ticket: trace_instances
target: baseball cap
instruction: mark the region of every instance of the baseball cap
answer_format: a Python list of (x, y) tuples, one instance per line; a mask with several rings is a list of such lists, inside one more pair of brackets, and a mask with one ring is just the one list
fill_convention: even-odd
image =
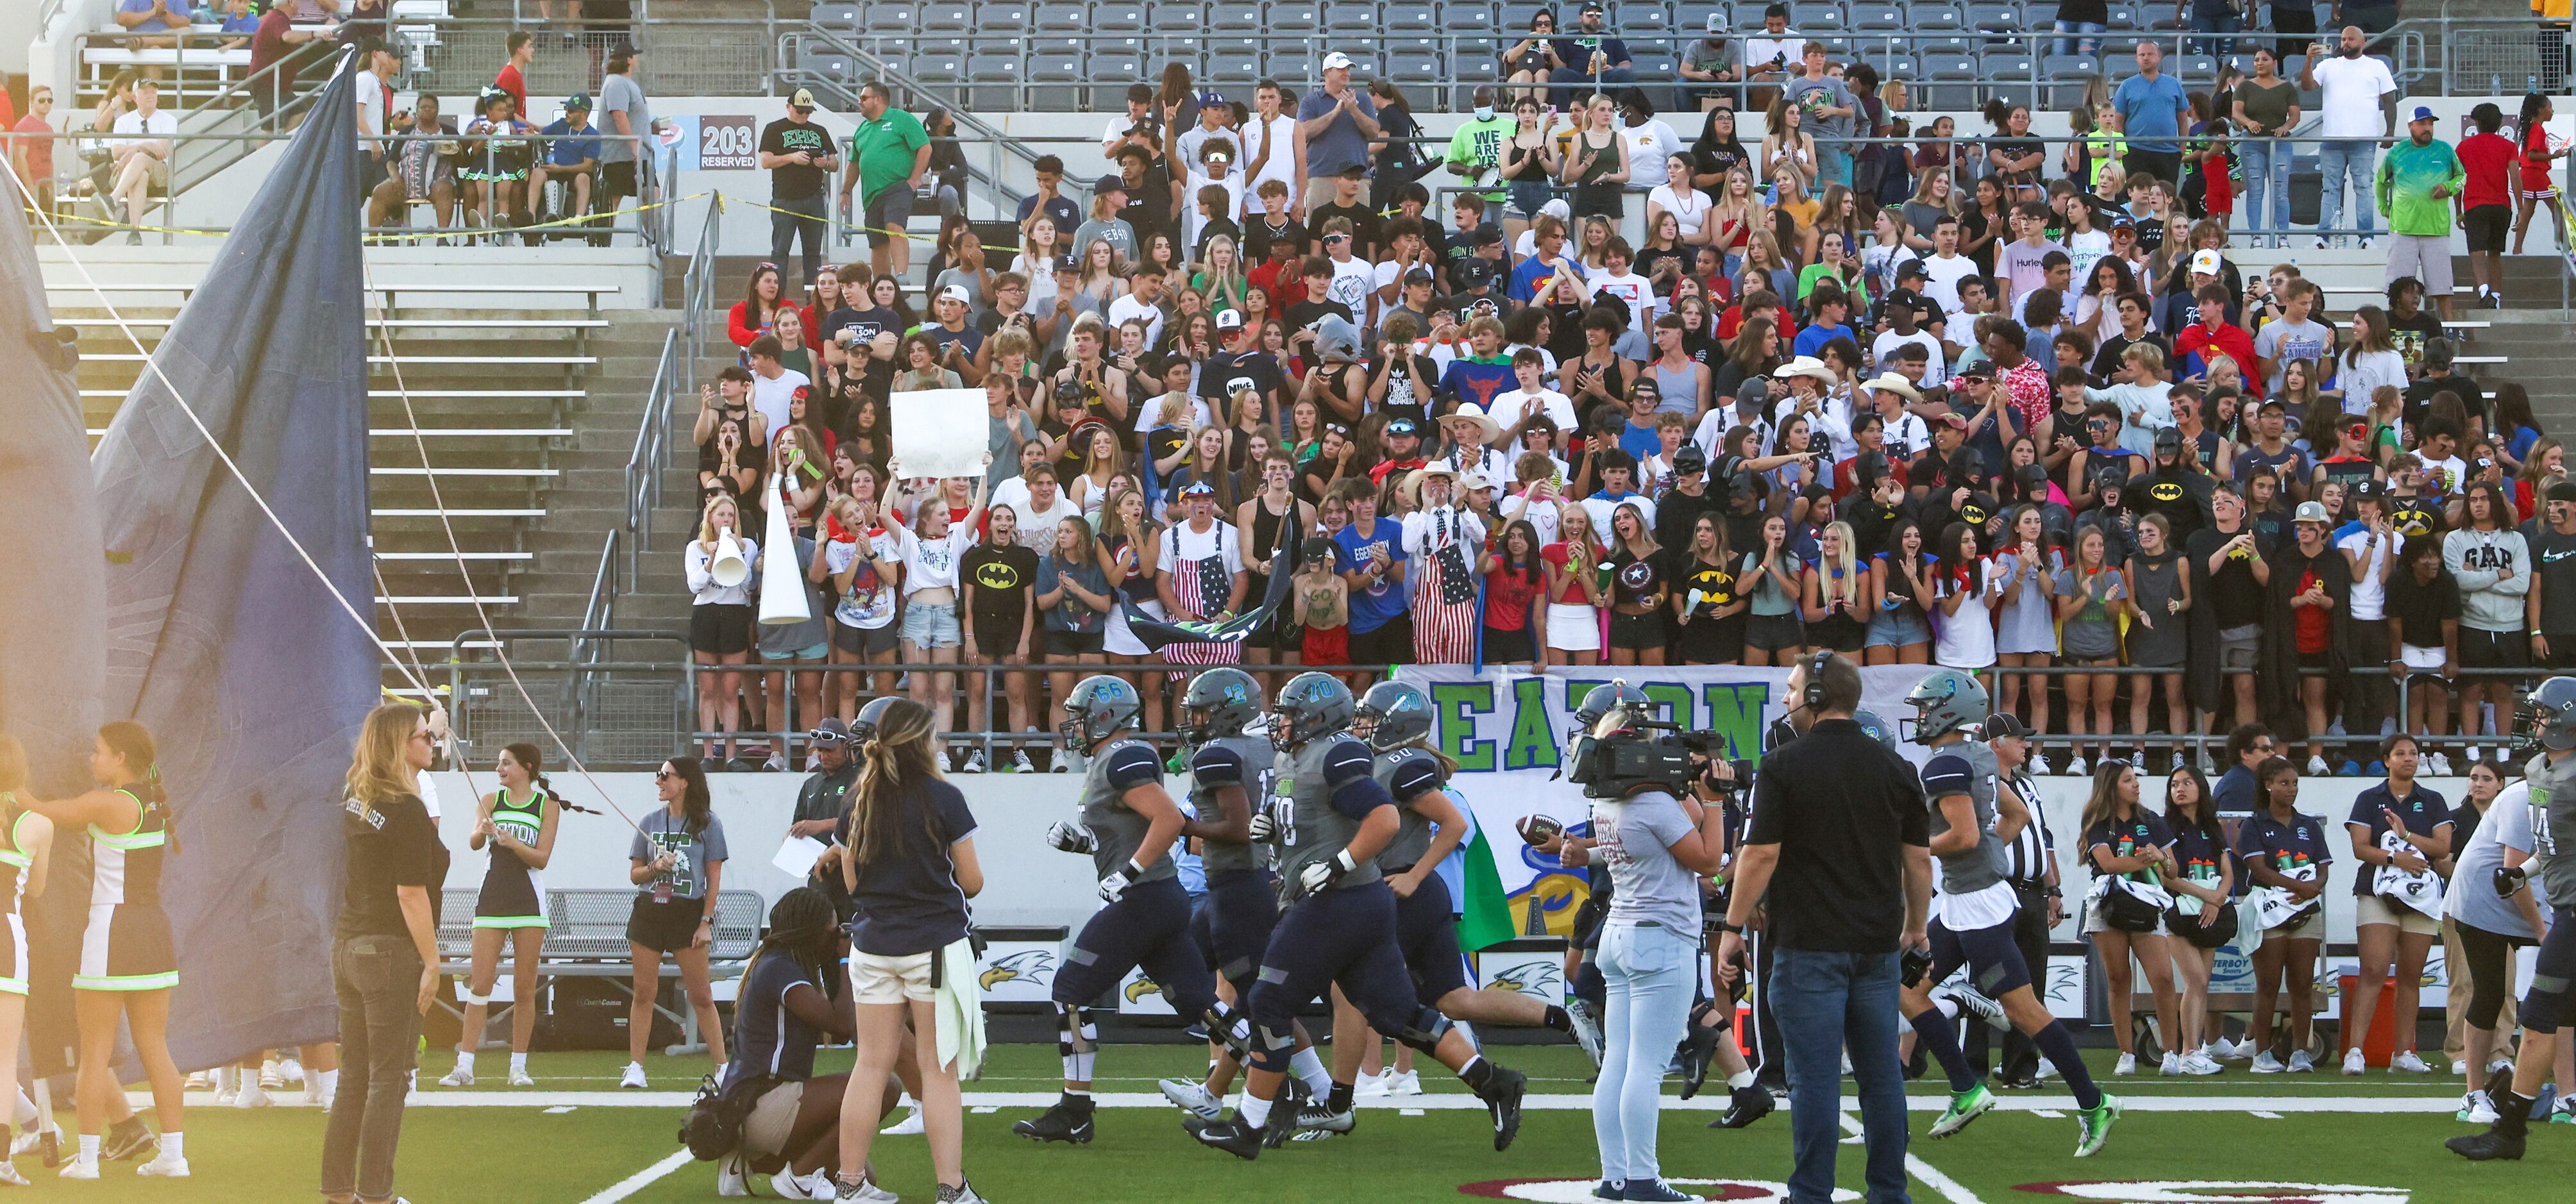
[(1364, 163), (1353, 163), (1342, 168), (1338, 175), (1347, 178), (1363, 178), (1367, 175), (1368, 169)]
[(814, 95), (810, 89), (800, 88), (792, 94), (788, 106), (793, 109), (813, 110), (818, 107)]
[(589, 112), (594, 107), (588, 95), (576, 93), (566, 98), (561, 105), (566, 112), (576, 111)]
[(1452, 280), (1461, 291), (1471, 291), (1479, 287), (1489, 286), (1497, 273), (1493, 261), (1480, 256), (1469, 256), (1451, 263), (1450, 270)]
[(1197, 96), (1197, 102), (1201, 109), (1223, 107), (1230, 103), (1222, 93), (1211, 90), (1203, 90)]
[(2543, 499), (2548, 502), (2576, 502), (2576, 482), (2561, 481), (2548, 487)]
[(2203, 249), (2194, 253), (2190, 262), (2190, 271), (2194, 274), (2219, 275), (2222, 269), (2222, 256), (2214, 249)]
[(1723, 14), (1713, 13), (1708, 17), (1706, 24), (1706, 32), (1712, 34), (1720, 34), (1725, 32), (1725, 18)]
[(941, 291), (938, 295), (937, 300), (952, 300), (971, 305), (972, 301), (971, 294), (961, 285), (952, 284)]
[(1901, 286), (1904, 281), (1911, 280), (1928, 281), (1928, 271), (1919, 259), (1911, 259), (1899, 266), (1895, 277)]
[(1579, 10), (1583, 13), (1606, 13), (1606, 7), (1602, 0), (1586, 0)]
[(1244, 317), (1240, 310), (1229, 308), (1219, 312), (1215, 319), (1215, 325), (1218, 330), (1227, 330), (1240, 329), (1244, 323)]
[(2332, 520), (2326, 509), (2320, 502), (2312, 501), (2301, 503), (2294, 512), (2293, 524), (2309, 523), (2330, 524)]
[(1066, 253), (1054, 259), (1054, 270), (1060, 272), (1079, 272), (1081, 268), (1081, 260), (1076, 254)]
[[(2351, 495), (2354, 500), (2374, 500), (2386, 497), (2386, 489), (2377, 479), (2363, 478), (2354, 482), (2351, 489)], [(2571, 489), (2569, 500), (2576, 500), (2576, 487), (2563, 483), (2558, 486), (2552, 486), (2553, 490), (2560, 488)]]
[(2029, 725), (2010, 712), (1996, 712), (1986, 717), (1981, 726), (1981, 734), (1988, 740), (2011, 738), (2029, 738), (2037, 733)]
[(1403, 278), (1406, 285), (1432, 283), (1434, 279), (1433, 274), (1426, 268), (1416, 266), (1408, 270)]
[(1991, 380), (1995, 375), (1995, 368), (1990, 360), (1981, 360), (1958, 369), (1954, 375), (1960, 379)]
[(2414, 107), (2409, 119), (2410, 123), (2416, 121), (2426, 121), (2435, 120), (2435, 114), (2429, 106), (2419, 105)]
[(1323, 57), (1321, 65), (1325, 70), (1350, 68), (1355, 64), (1349, 57), (1338, 51), (1329, 52)]
[(1121, 175), (1114, 173), (1101, 176), (1095, 183), (1092, 190), (1096, 194), (1114, 190), (1122, 193), (1126, 191), (1126, 185)]
[(1954, 411), (1940, 415), (1933, 421), (1939, 424), (1963, 432), (1968, 429), (1967, 419)]

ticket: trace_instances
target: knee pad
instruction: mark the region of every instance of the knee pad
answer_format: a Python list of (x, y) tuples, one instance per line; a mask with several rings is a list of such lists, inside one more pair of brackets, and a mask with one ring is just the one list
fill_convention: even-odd
[(1293, 1023), (1274, 1025), (1257, 1023), (1254, 1032), (1251, 1064), (1253, 1069), (1275, 1073), (1289, 1073), (1296, 1050), (1296, 1035)]
[(2522, 1027), (2533, 1033), (2555, 1034), (2569, 1016), (2573, 984), (2566, 978), (2535, 974), (2529, 991), (2522, 1002), (2519, 1017)]
[(1086, 1007), (1059, 1003), (1056, 1007), (1058, 1024), (1060, 1053), (1068, 1056), (1087, 1051), (1097, 1046), (1097, 1029)]
[(1453, 1022), (1435, 1008), (1426, 1006), (1421, 1008), (1410, 1020), (1393, 1034), (1401, 1043), (1426, 1054), (1435, 1052), (1443, 1037), (1453, 1029)]

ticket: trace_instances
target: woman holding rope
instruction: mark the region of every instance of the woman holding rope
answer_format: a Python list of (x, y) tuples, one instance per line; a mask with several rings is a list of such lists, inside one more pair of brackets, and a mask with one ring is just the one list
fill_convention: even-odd
[(551, 857), (560, 817), (559, 804), (541, 770), (541, 752), (531, 743), (505, 745), (495, 765), (500, 788), (482, 799), (469, 847), (488, 850), (490, 859), (474, 913), (470, 989), (463, 993), (462, 1033), (454, 1069), (440, 1081), (442, 1086), (473, 1087), (476, 1052), (480, 1046), (502, 945), (512, 946), (514, 983), (509, 1086), (534, 1086), (526, 1064), (536, 1018), (535, 1004), (541, 947), (550, 924), (541, 874)]

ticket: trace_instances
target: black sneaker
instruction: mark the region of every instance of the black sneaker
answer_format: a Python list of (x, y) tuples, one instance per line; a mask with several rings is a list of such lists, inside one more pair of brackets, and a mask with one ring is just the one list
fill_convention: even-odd
[(1700, 1014), (1694, 1014), (1677, 1053), (1682, 1075), (1680, 1098), (1687, 1100), (1693, 1098), (1704, 1083), (1720, 1038), (1725, 1030), (1699, 1025)]
[(138, 1157), (156, 1148), (156, 1136), (139, 1116), (129, 1116), (126, 1120), (113, 1126), (102, 1143), (101, 1157), (103, 1161), (121, 1161)]
[(1095, 1135), (1094, 1117), (1095, 1105), (1088, 1097), (1064, 1096), (1037, 1118), (1016, 1122), (1013, 1126), (1014, 1133), (1039, 1142), (1063, 1142), (1075, 1144), (1089, 1144)]
[(1747, 1127), (1776, 1110), (1777, 1104), (1769, 1092), (1755, 1084), (1730, 1091), (1730, 1105), (1722, 1115), (1707, 1127), (1718, 1129), (1739, 1129)]
[(1494, 1147), (1497, 1152), (1507, 1150), (1515, 1139), (1520, 1128), (1523, 1097), (1526, 1091), (1527, 1077), (1521, 1072), (1496, 1065), (1486, 1086), (1475, 1092), (1488, 1106), (1494, 1129)]
[(1264, 1148), (1277, 1149), (1299, 1135), (1299, 1121), (1307, 1107), (1315, 1102), (1311, 1091), (1298, 1079), (1291, 1077), (1283, 1081), (1263, 1131), (1258, 1135)]
[(1193, 1118), (1184, 1119), (1184, 1128), (1202, 1145), (1223, 1150), (1247, 1161), (1257, 1160), (1265, 1144), (1263, 1131), (1251, 1128), (1238, 1113), (1216, 1122), (1199, 1123)]
[(1344, 1134), (1352, 1132), (1356, 1126), (1355, 1107), (1336, 1112), (1328, 1100), (1312, 1100), (1299, 1109), (1294, 1122), (1297, 1130)]
[(2472, 1161), (2521, 1160), (2525, 1152), (2526, 1136), (2532, 1100), (2515, 1094), (2511, 1089), (2513, 1071), (2509, 1068), (2500, 1068), (2489, 1075), (2485, 1088), (2498, 1116), (2484, 1132), (2447, 1139), (2446, 1149)]

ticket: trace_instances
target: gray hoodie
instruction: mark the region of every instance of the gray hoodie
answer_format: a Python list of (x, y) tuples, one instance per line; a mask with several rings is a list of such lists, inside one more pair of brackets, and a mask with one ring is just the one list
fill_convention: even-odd
[(2519, 632), (2525, 628), (2525, 601), (2532, 582), (2532, 563), (2525, 537), (2517, 530), (2483, 531), (2464, 527), (2449, 532), (2444, 536), (2443, 561), (2452, 573), (2460, 590), (2463, 626), (2490, 632)]

